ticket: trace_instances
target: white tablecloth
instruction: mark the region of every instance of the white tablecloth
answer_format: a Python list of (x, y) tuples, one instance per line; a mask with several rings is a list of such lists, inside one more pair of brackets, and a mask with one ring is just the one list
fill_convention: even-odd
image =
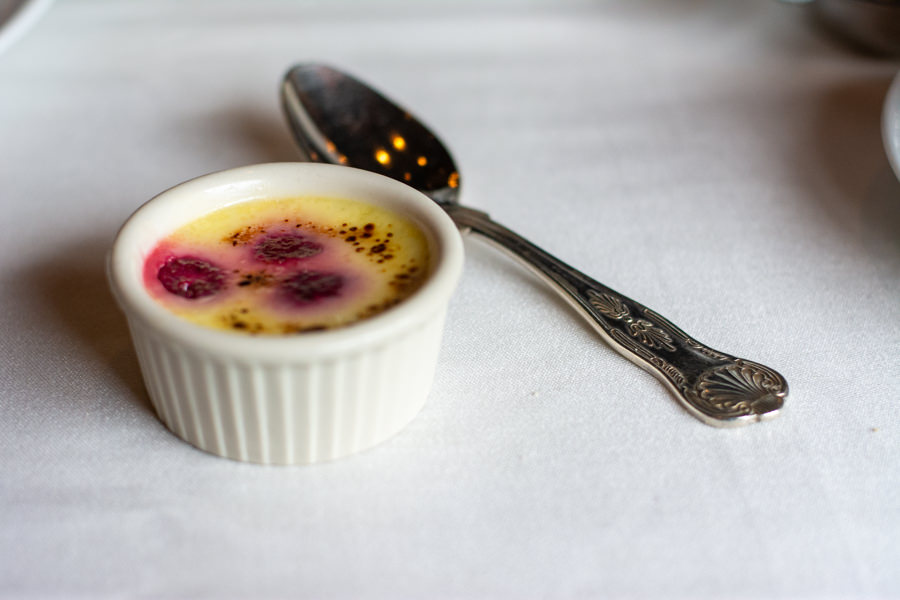
[[(825, 35), (799, 8), (762, 0), (498, 2), (59, 0), (27, 34), (0, 55), (0, 320), (0, 596), (420, 598), (641, 597), (900, 597), (900, 185), (889, 169), (878, 132), (882, 100), (900, 61), (866, 56)], [(421, 414), (399, 436), (359, 456), (310, 467), (260, 467), (213, 457), (188, 446), (165, 429), (151, 409), (124, 322), (105, 284), (104, 256), (118, 227), (138, 205), (168, 186), (212, 170), (297, 157), (277, 102), (280, 77), (299, 61), (327, 61), (375, 84), (423, 117), (450, 144), (462, 172), (463, 198), (598, 279), (656, 309), (704, 343), (778, 368), (792, 386), (785, 412), (778, 420), (736, 430), (710, 429), (687, 414), (656, 380), (615, 353), (533, 276), (477, 239), (466, 240), (467, 268), (451, 307), (433, 392)]]

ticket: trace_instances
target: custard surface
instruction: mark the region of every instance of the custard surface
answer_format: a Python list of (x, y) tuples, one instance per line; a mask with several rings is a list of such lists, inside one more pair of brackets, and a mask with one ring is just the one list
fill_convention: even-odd
[(284, 335), (344, 326), (381, 312), (402, 301), (420, 287), (428, 271), (429, 258), (426, 237), (414, 223), (392, 211), (356, 200), (326, 197), (304, 196), (249, 201), (222, 208), (182, 227), (160, 241), (145, 259), (143, 277), (148, 292), (169, 310), (183, 318), (203, 326), (258, 335)]

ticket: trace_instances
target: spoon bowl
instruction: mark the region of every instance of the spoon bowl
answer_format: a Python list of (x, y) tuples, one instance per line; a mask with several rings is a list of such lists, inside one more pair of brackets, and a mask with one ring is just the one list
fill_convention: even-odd
[(282, 96), (286, 114), (299, 147), (311, 161), (347, 165), (375, 172), (404, 182), (442, 204), (457, 203), (459, 195), (459, 174), (448, 150), (421, 121), (371, 88), (352, 78), (324, 65), (304, 65), (293, 68), (286, 77)]
[(693, 339), (658, 313), (592, 279), (492, 219), (485, 213), (459, 204), (460, 177), (449, 151), (421, 121), (374, 89), (351, 76), (324, 64), (301, 64), (291, 69), (283, 79), (282, 104), (296, 142), (310, 160), (351, 166), (377, 172), (404, 182), (424, 193), (440, 204), (463, 232), (479, 235), (531, 268), (584, 317), (613, 349), (657, 377), (692, 415), (709, 425), (721, 427), (739, 426), (771, 418), (780, 413), (788, 390), (786, 380), (772, 368), (715, 350)]

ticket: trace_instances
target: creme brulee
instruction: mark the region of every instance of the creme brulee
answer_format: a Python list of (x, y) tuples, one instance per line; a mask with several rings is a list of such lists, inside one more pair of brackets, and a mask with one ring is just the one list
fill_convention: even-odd
[(143, 272), (145, 286), (156, 300), (184, 319), (208, 327), (252, 334), (280, 335), (340, 327), (377, 314), (402, 301), (419, 288), (428, 272), (429, 260), (427, 240), (419, 227), (388, 209), (349, 199), (317, 197), (293, 197), (249, 201), (222, 208), (182, 227), (158, 243), (145, 260)]

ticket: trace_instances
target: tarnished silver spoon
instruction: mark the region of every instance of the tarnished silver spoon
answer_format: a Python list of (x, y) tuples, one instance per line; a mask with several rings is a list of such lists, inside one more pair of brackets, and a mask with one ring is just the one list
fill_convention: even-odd
[(487, 214), (458, 204), (460, 176), (450, 155), (442, 143), (423, 124), (404, 109), (356, 79), (333, 68), (318, 64), (301, 64), (291, 69), (283, 79), (282, 103), (297, 144), (310, 160), (345, 165), (371, 170), (405, 182), (440, 203), (462, 231), (479, 234), (517, 258), (543, 278), (591, 323), (609, 345), (663, 382), (690, 413), (711, 426), (736, 426), (771, 418), (781, 410), (788, 387), (783, 377), (771, 368), (717, 351), (695, 340), (660, 315), (583, 274), (493, 220)]

